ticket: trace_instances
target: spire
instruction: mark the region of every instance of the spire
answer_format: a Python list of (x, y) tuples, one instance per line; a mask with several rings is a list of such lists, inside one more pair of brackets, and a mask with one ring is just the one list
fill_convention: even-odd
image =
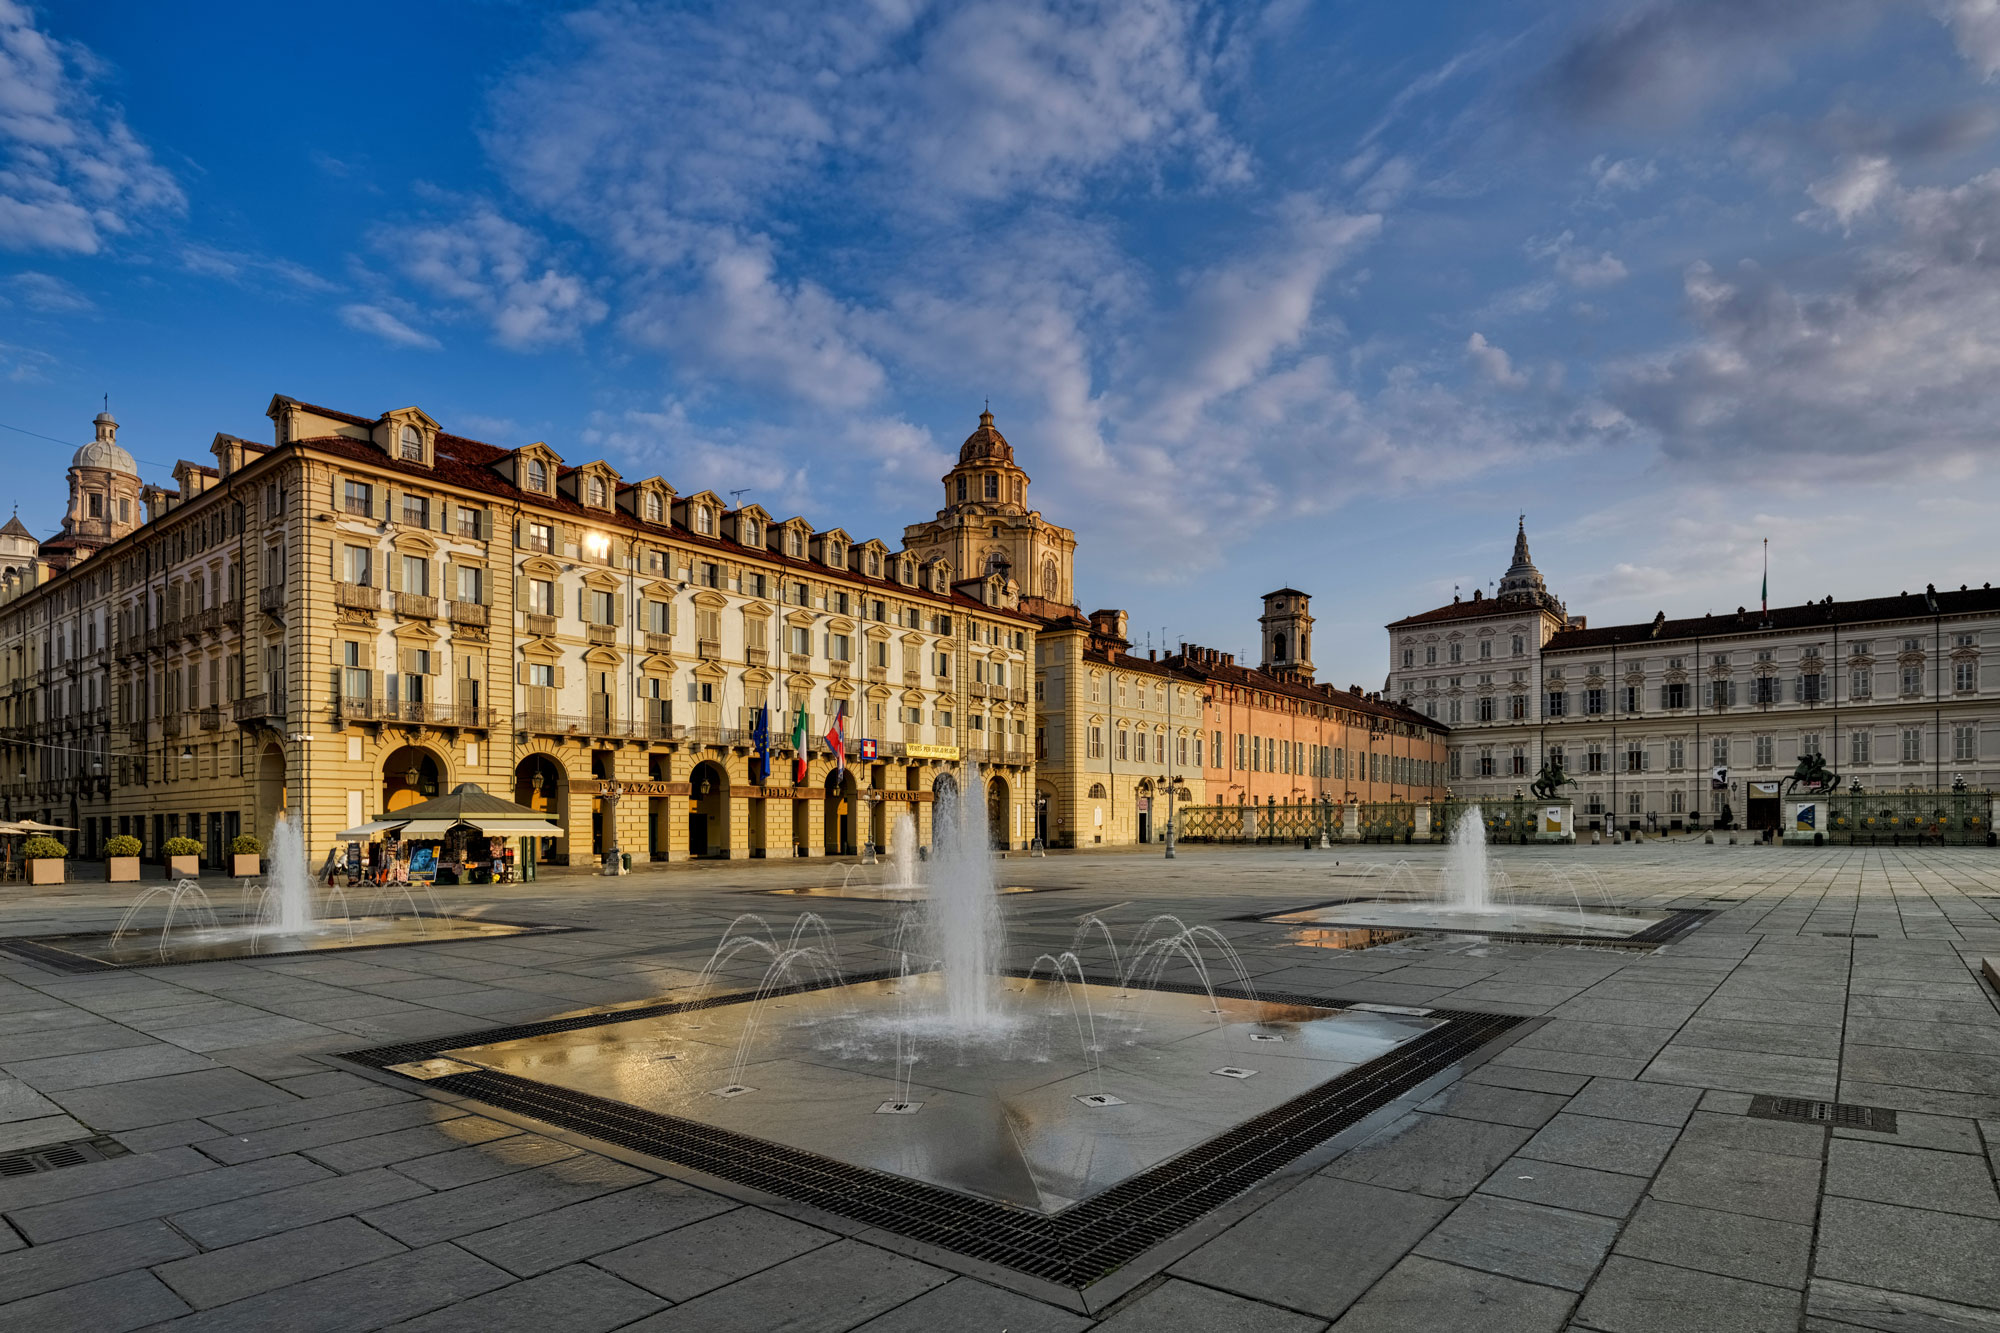
[(1511, 565), (1499, 583), (1496, 596), (1501, 600), (1522, 601), (1553, 606), (1556, 601), (1548, 592), (1541, 574), (1533, 562), (1525, 532), (1525, 514), (1519, 517)]

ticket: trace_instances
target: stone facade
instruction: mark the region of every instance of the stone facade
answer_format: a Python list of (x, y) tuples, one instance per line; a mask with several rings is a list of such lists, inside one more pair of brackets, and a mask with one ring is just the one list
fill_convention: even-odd
[(1580, 784), (1571, 790), (1582, 825), (1669, 829), (1715, 823), (1726, 803), (1734, 823), (1774, 828), (1781, 816), (1776, 792), (1806, 753), (1820, 753), (1846, 790), (1856, 781), (1872, 793), (1948, 789), (1959, 777), (1977, 791), (2000, 787), (2000, 590), (1962, 588), (1729, 613), (1593, 629), (1548, 592), (1518, 532), (1513, 563), (1494, 598), (1476, 595), (1389, 624), (1391, 693), (1451, 727), (1450, 786), (1463, 798), (1512, 796), (1554, 756)]
[[(1026, 678), (1037, 626), (1000, 572), (956, 580), (948, 563), (725, 503), (708, 490), (683, 497), (661, 477), (628, 482), (602, 461), (569, 466), (543, 443), (507, 450), (452, 435), (416, 407), (369, 418), (276, 397), (272, 447), (218, 435), (213, 466), (181, 463), (174, 487), (144, 486), (144, 520), (40, 562), (0, 607), (0, 788), (8, 815), (74, 825), (86, 853), (117, 832), (141, 836), (150, 856), (175, 833), (195, 835), (215, 855), (238, 829), (266, 836), (281, 811), (299, 812), (315, 857), (345, 828), (468, 781), (551, 813), (566, 833), (539, 850), (545, 857), (582, 858), (614, 846), (635, 857), (823, 855), (886, 839), (897, 813), (913, 812), (927, 841), (934, 790), (968, 755), (985, 765), (996, 836), (1024, 844), (1033, 809)], [(773, 772), (761, 781), (751, 736), (759, 706), (769, 707)], [(822, 736), (844, 710), (850, 766), (839, 780)], [(794, 784), (790, 735), (805, 710), (810, 763)]]

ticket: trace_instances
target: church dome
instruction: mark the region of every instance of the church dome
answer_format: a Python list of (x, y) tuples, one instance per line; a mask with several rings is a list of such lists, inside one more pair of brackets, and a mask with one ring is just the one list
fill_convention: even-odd
[(95, 421), (98, 431), (98, 438), (78, 449), (72, 457), (71, 468), (95, 468), (138, 476), (138, 470), (132, 456), (109, 437), (115, 435), (116, 423), (107, 412), (99, 414)]
[(961, 448), (958, 462), (965, 464), (992, 461), (1011, 464), (1014, 460), (1011, 447), (1000, 432), (993, 426), (994, 415), (988, 410), (980, 414), (980, 425), (965, 441)]

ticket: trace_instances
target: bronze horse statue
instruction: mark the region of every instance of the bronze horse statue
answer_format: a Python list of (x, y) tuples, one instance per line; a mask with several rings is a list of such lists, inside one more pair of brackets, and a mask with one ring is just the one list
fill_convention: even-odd
[(1817, 753), (1802, 756), (1792, 776), (1788, 794), (1794, 792), (1801, 786), (1806, 786), (1810, 794), (1823, 795), (1837, 790), (1840, 776), (1829, 768), (1823, 756)]
[(1554, 799), (1562, 787), (1579, 785), (1575, 779), (1568, 776), (1559, 759), (1551, 759), (1541, 770), (1530, 789), (1535, 800), (1546, 801)]

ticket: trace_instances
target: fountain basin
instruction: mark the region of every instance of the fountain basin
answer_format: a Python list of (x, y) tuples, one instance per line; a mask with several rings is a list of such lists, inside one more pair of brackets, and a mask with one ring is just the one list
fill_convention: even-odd
[[(931, 896), (928, 886), (923, 884), (905, 885), (900, 884), (880, 885), (855, 883), (850, 885), (833, 885), (750, 891), (756, 893), (778, 896), (904, 902), (926, 902)], [(1075, 886), (1056, 886), (1052, 887), (1013, 885), (996, 887), (994, 892), (1003, 895), (1061, 891)]]
[(1359, 897), (1339, 899), (1302, 908), (1244, 918), (1261, 922), (1307, 926), (1483, 936), (1510, 940), (1623, 944), (1656, 947), (1699, 925), (1711, 913), (1705, 910), (1601, 907), (1583, 908), (1574, 904), (1504, 901), (1478, 911), (1441, 901)]
[[(908, 1010), (935, 1006), (940, 988), (935, 974), (820, 989), (757, 1005), (737, 1004), (590, 1029), (442, 1050), (448, 1059), (669, 1115), (1037, 1212), (1054, 1213), (1138, 1174), (1430, 1030), (1437, 1019), (1232, 999), (1186, 994), (1087, 984), (1076, 997), (1089, 1003), (1101, 1052), (1101, 1068), (1080, 1048), (1077, 1017), (1065, 988), (1040, 980), (1007, 979), (1002, 994), (1026, 1015), (963, 1047), (924, 1041), (922, 1056), (898, 1078), (899, 1029)], [(747, 1023), (758, 1023), (748, 1062), (736, 1068), (739, 1044)], [(1076, 1099), (1106, 1093), (1118, 1102), (1096, 1107)], [(1221, 1068), (1255, 1071), (1250, 1078), (1215, 1074)], [(733, 1085), (753, 1089), (730, 1097), (715, 1094)]]
[(483, 917), (403, 914), (326, 919), (296, 931), (265, 924), (226, 924), (216, 927), (178, 925), (164, 935), (157, 926), (117, 933), (85, 933), (0, 939), (0, 950), (68, 972), (89, 972), (227, 960), (444, 943), (571, 931), (574, 927), (502, 921)]

